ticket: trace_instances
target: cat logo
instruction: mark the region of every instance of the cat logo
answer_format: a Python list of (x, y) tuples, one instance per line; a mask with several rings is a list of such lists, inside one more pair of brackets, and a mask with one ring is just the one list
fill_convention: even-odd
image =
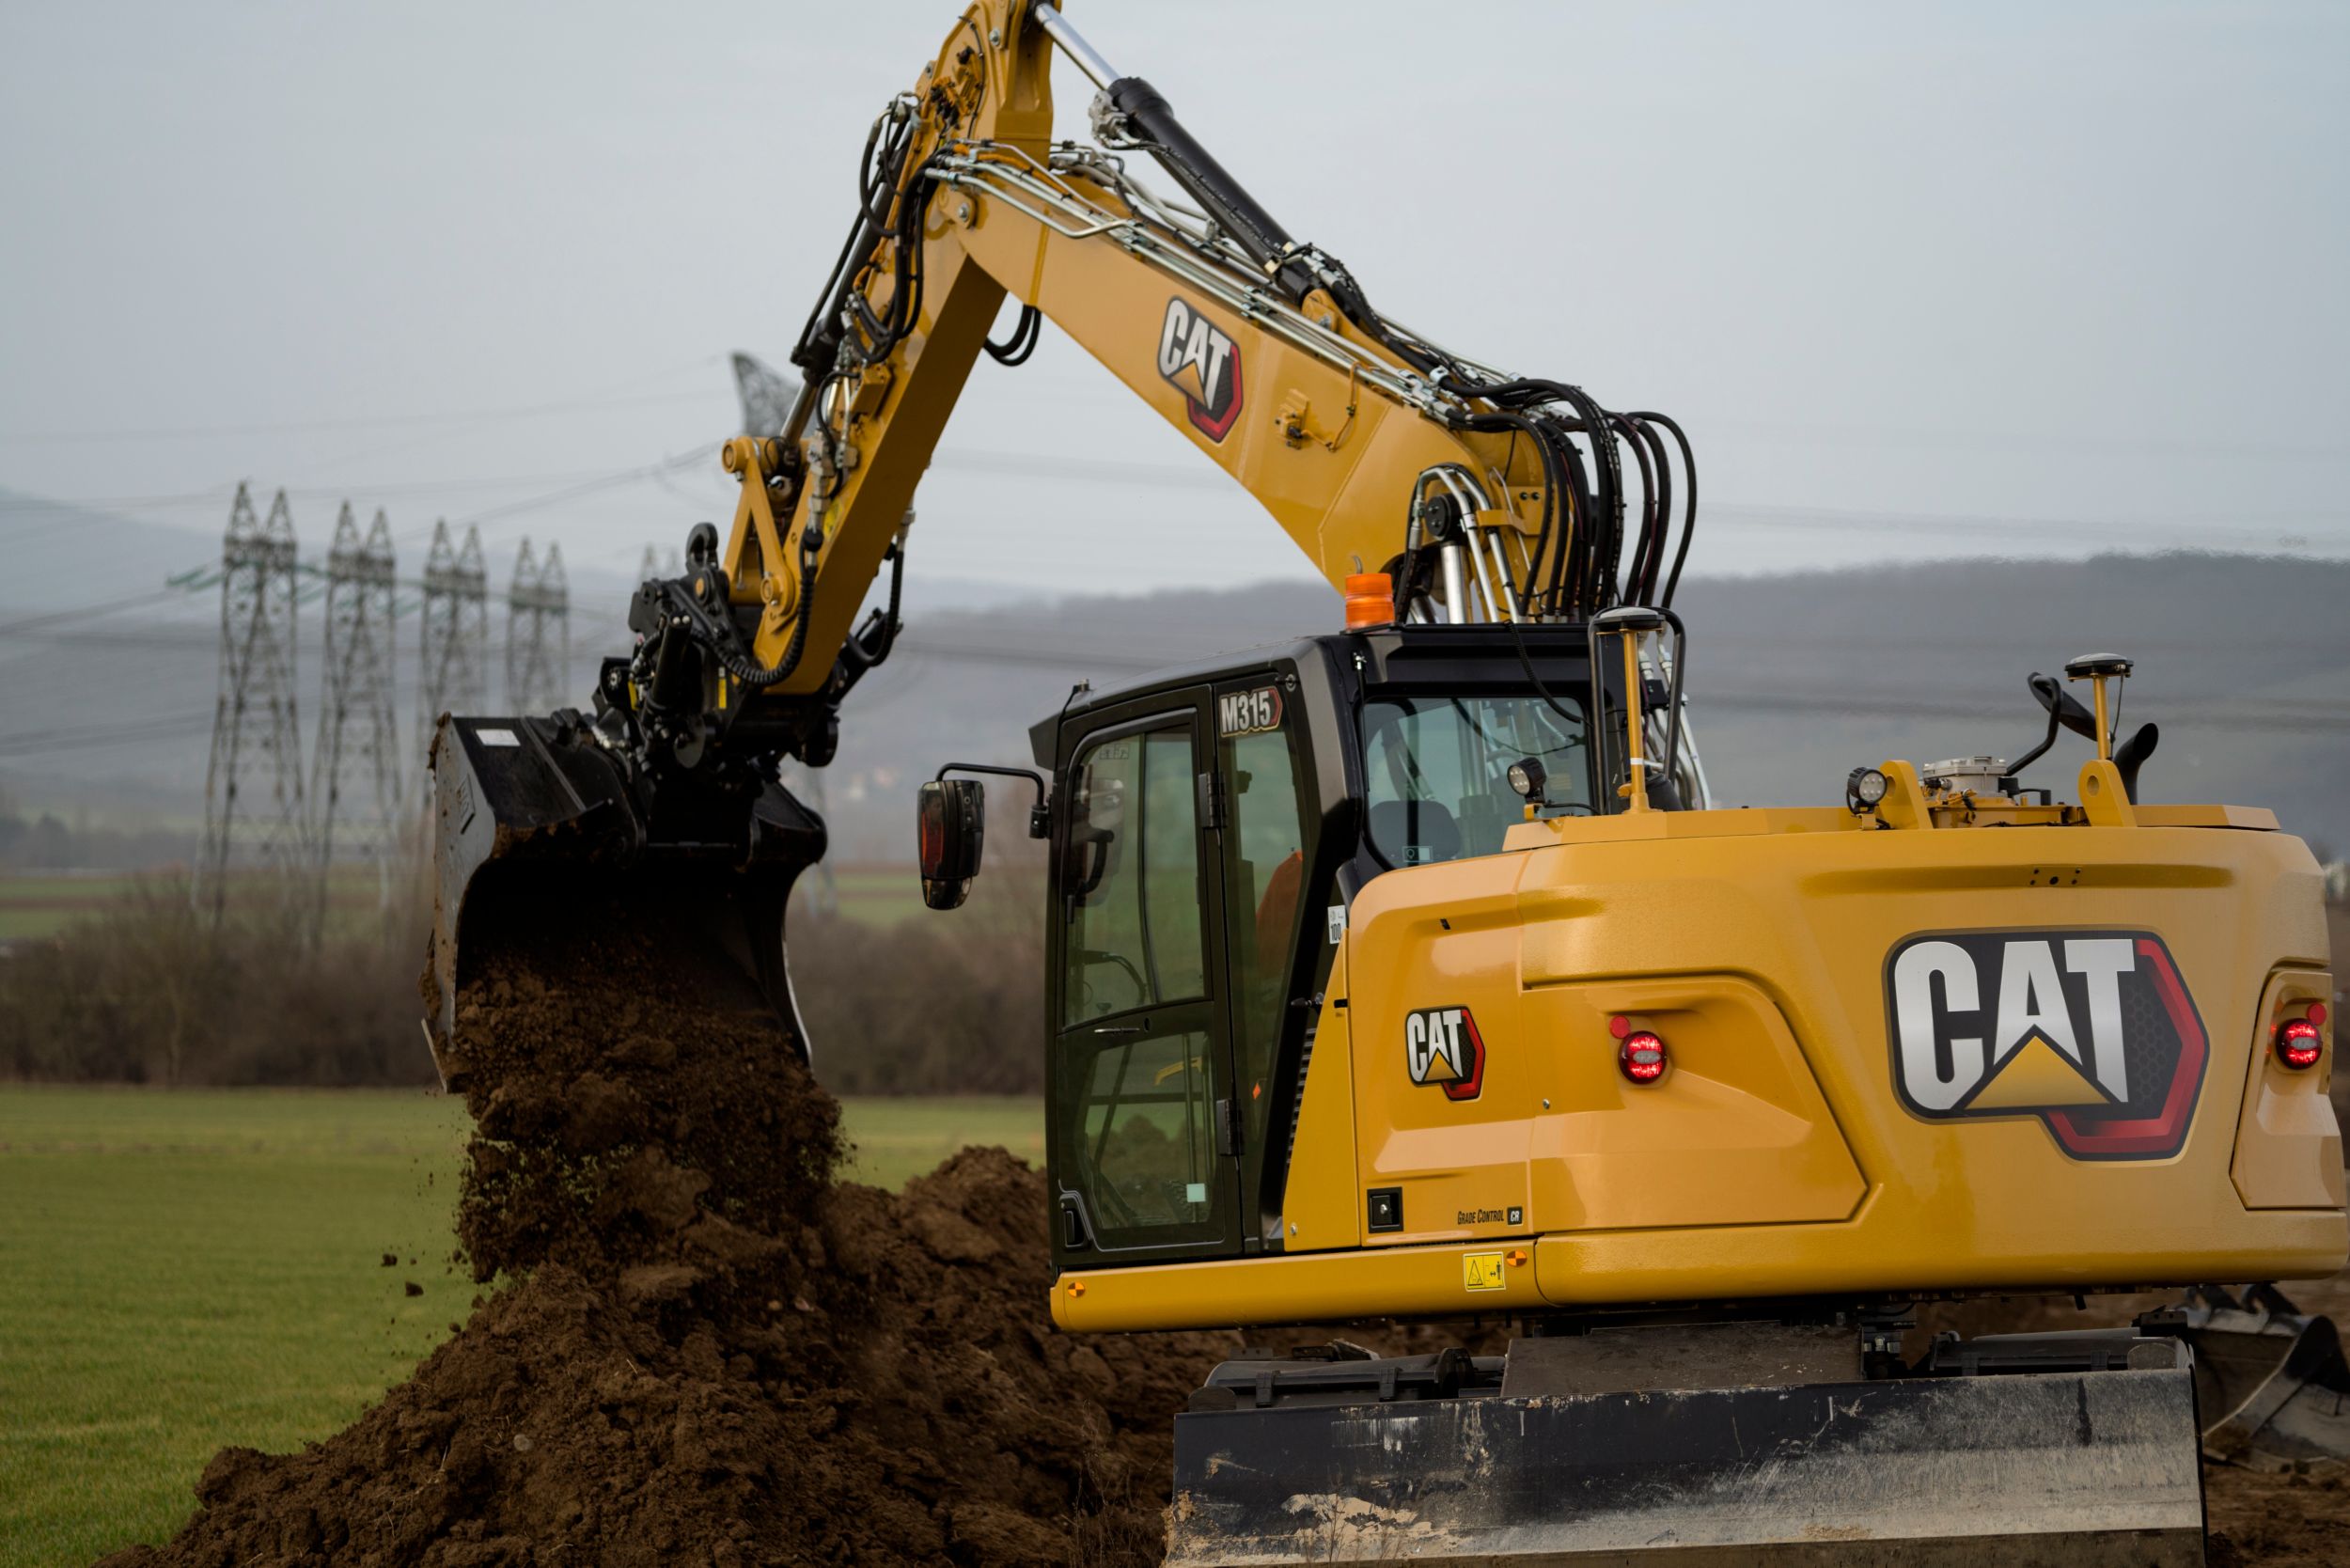
[(1439, 1085), (1448, 1098), (1458, 1102), (1476, 1099), (1480, 1094), (1486, 1049), (1467, 1007), (1448, 1007), (1413, 1011), (1406, 1015), (1406, 1068), (1414, 1085)]
[(2039, 1117), (2064, 1153), (2077, 1159), (2162, 1159), (2178, 1152), (2187, 1133), (2209, 1054), (2207, 1036), (2177, 967), (2159, 936), (2139, 931), (2006, 931), (1912, 936), (1888, 954), (1885, 981), (1894, 1082), (1909, 1111), (1926, 1119)]
[(1157, 365), (1162, 376), (1184, 394), (1192, 425), (1213, 441), (1221, 442), (1235, 423), (1242, 402), (1241, 360), (1232, 339), (1208, 321), (1204, 313), (1179, 297), (1169, 299), (1163, 321)]

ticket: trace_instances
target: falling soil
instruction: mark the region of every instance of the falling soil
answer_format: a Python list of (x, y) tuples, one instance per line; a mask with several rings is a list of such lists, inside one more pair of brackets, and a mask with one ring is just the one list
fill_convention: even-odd
[[(530, 934), (478, 961), (460, 993), (457, 1042), (473, 1065), (464, 1091), (475, 1121), (457, 1220), (463, 1262), (492, 1288), (459, 1332), (348, 1430), (291, 1455), (227, 1448), (202, 1472), (194, 1519), (164, 1547), (130, 1546), (109, 1565), (253, 1565), (818, 1564), (1152, 1564), (1162, 1556), (1173, 1413), (1238, 1338), (1218, 1333), (1069, 1337), (1051, 1326), (1044, 1180), (1003, 1150), (968, 1150), (898, 1195), (838, 1181), (838, 1105), (810, 1080), (771, 1015), (731, 1008), (634, 932), (618, 902), (575, 901), (506, 926)], [(2336, 1562), (2350, 1497), (2338, 1482), (2211, 1472), (2215, 1564)], [(1442, 1327), (1381, 1336), (1390, 1352), (1453, 1341)]]
[(198, 1513), (172, 1543), (118, 1553), (114, 1564), (950, 1563), (964, 1565), (1157, 1562), (1173, 1413), (1235, 1338), (1198, 1334), (1072, 1339), (1050, 1325), (1043, 1179), (1002, 1150), (967, 1151), (897, 1195), (837, 1180), (838, 1115), (769, 1013), (728, 1011), (631, 933), (623, 909), (575, 905), (469, 968), (456, 1022), (475, 1120), (457, 1220), (462, 1259), (479, 1279), (501, 1281), (457, 1333), (349, 1430), (292, 1455), (224, 1449), (197, 1482)]

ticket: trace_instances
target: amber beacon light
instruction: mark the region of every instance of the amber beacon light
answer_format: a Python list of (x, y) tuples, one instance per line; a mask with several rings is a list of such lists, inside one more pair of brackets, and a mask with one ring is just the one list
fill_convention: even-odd
[(1345, 618), (1348, 630), (1360, 630), (1390, 625), (1395, 619), (1392, 577), (1386, 572), (1352, 573), (1345, 578)]

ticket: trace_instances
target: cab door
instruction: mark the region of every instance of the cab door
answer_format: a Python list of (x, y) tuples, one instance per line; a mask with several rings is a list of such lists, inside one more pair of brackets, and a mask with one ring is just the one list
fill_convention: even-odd
[(1238, 1252), (1238, 1180), (1223, 946), (1211, 715), (1205, 689), (1139, 700), (1085, 718), (1083, 730), (1062, 738), (1060, 803), (1054, 838), (1048, 1162), (1057, 1191), (1056, 1258), (1062, 1267), (1098, 1267)]

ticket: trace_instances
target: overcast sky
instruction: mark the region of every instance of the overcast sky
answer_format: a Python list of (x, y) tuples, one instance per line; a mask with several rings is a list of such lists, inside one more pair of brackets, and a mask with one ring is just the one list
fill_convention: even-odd
[[(1345, 258), (1383, 309), (1465, 353), (1680, 416), (1697, 440), (1708, 508), (1694, 566), (1738, 572), (1908, 556), (2208, 544), (2350, 555), (2350, 5), (1997, 5), (1113, 4), (1073, 0), (1069, 16), (1120, 70), (1146, 76), (1291, 229)], [(952, 4), (134, 5), (0, 2), (0, 484), (216, 534), (236, 478), (292, 489), (305, 541), (321, 543), (337, 496), (385, 506), (410, 551), (439, 515), (479, 518), (495, 561), (526, 532), (614, 572), (731, 504), (715, 464), (544, 498), (701, 447), (734, 429), (726, 350), (783, 357), (849, 220), (857, 150), (875, 110), (912, 80), (955, 16)], [(920, 495), (916, 572), (1059, 588), (1225, 582), (1308, 571), (1277, 528), (1074, 347), (1050, 336), (1025, 370), (981, 365)], [(975, 451), (1086, 459), (1082, 480), (974, 474), (953, 460)], [(1063, 133), (1083, 133), (1084, 82), (1057, 71)], [(133, 578), (191, 563), (115, 560)]]

